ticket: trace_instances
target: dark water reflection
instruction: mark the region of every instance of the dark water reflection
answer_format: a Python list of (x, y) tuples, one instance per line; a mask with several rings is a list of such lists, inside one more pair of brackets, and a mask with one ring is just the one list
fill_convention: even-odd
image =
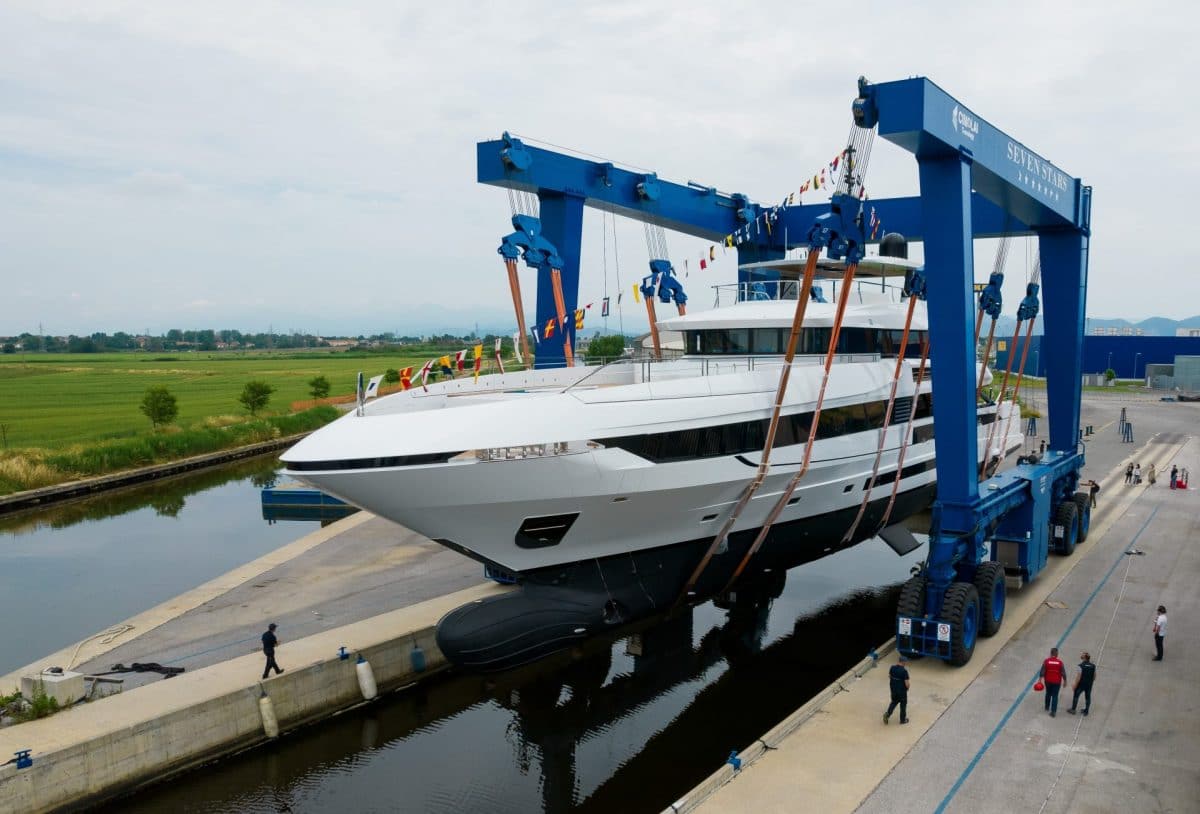
[(261, 517), (259, 490), (276, 479), (277, 458), (268, 456), (16, 516), (0, 518), (0, 619), (37, 621), (24, 624), (5, 624), (0, 631), (0, 674), (8, 672), (154, 606), (299, 537), (307, 531), (306, 525), (288, 524), (268, 525)]
[(786, 585), (765, 585), (724, 610), (708, 603), (678, 618), (646, 625), (619, 639), (593, 642), (583, 654), (567, 655), (494, 677), (454, 676), (392, 695), (367, 708), (300, 731), (271, 746), (220, 763), (112, 805), (112, 812), (454, 812), (658, 812), (724, 762), (731, 750), (743, 748), (891, 635), (897, 585), (918, 553), (899, 559), (876, 540), (789, 574)]

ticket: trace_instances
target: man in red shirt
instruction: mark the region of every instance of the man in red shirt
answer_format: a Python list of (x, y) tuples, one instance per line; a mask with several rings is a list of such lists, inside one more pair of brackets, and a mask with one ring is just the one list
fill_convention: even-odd
[(1043, 661), (1040, 674), (1045, 684), (1045, 708), (1052, 718), (1056, 716), (1059, 691), (1065, 677), (1065, 666), (1058, 656), (1058, 649), (1056, 647), (1050, 649), (1050, 656)]

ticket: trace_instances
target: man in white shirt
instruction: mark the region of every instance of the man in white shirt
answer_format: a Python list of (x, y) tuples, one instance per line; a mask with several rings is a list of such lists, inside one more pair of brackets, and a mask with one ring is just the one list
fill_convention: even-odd
[(1160, 605), (1157, 609), (1157, 616), (1153, 628), (1155, 643), (1157, 654), (1153, 661), (1159, 661), (1163, 660), (1163, 641), (1166, 635), (1167, 623), (1167, 615), (1165, 606)]

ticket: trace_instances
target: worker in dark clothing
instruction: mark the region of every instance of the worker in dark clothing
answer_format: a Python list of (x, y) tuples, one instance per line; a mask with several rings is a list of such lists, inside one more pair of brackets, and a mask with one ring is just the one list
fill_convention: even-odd
[(1081, 655), (1081, 662), (1078, 666), (1079, 671), (1073, 686), (1074, 693), (1072, 704), (1068, 711), (1071, 715), (1076, 713), (1078, 701), (1082, 694), (1085, 699), (1085, 706), (1081, 713), (1085, 716), (1089, 714), (1092, 689), (1096, 674), (1096, 666), (1091, 662), (1089, 653), (1085, 651)]
[(268, 625), (268, 629), (261, 637), (263, 651), (267, 659), (262, 678), (266, 679), (273, 668), (277, 675), (285, 671), (277, 665), (275, 658), (275, 649), (278, 644), (278, 640), (275, 631), (277, 626), (274, 622)]
[(900, 724), (908, 724), (907, 711), (907, 694), (910, 684), (909, 674), (906, 668), (907, 658), (904, 654), (900, 652), (897, 664), (893, 665), (889, 671), (891, 702), (883, 716), (883, 723), (888, 725), (890, 716), (898, 705), (900, 709)]
[(1093, 479), (1090, 483), (1089, 491), (1091, 504), (1092, 508), (1097, 508), (1097, 502), (1096, 497), (1100, 490), (1099, 484)]

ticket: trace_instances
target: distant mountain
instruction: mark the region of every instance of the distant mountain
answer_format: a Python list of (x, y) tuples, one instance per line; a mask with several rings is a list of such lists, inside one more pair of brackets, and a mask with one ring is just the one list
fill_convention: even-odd
[(1088, 318), (1088, 324), (1089, 332), (1097, 328), (1126, 328), (1141, 329), (1146, 336), (1174, 336), (1178, 328), (1200, 328), (1200, 315), (1180, 320), (1176, 320), (1160, 317), (1153, 317), (1134, 322), (1124, 319)]
[[(1200, 314), (1186, 319), (1176, 320), (1160, 317), (1153, 317), (1134, 322), (1125, 319), (1087, 318), (1087, 330), (1090, 335), (1098, 328), (1123, 328), (1142, 329), (1145, 336), (1174, 336), (1178, 328), (1200, 328)], [(1015, 318), (1005, 314), (997, 322), (996, 336), (1011, 336), (1015, 325)], [(1040, 314), (1035, 322), (1034, 335), (1043, 334), (1043, 326)]]

